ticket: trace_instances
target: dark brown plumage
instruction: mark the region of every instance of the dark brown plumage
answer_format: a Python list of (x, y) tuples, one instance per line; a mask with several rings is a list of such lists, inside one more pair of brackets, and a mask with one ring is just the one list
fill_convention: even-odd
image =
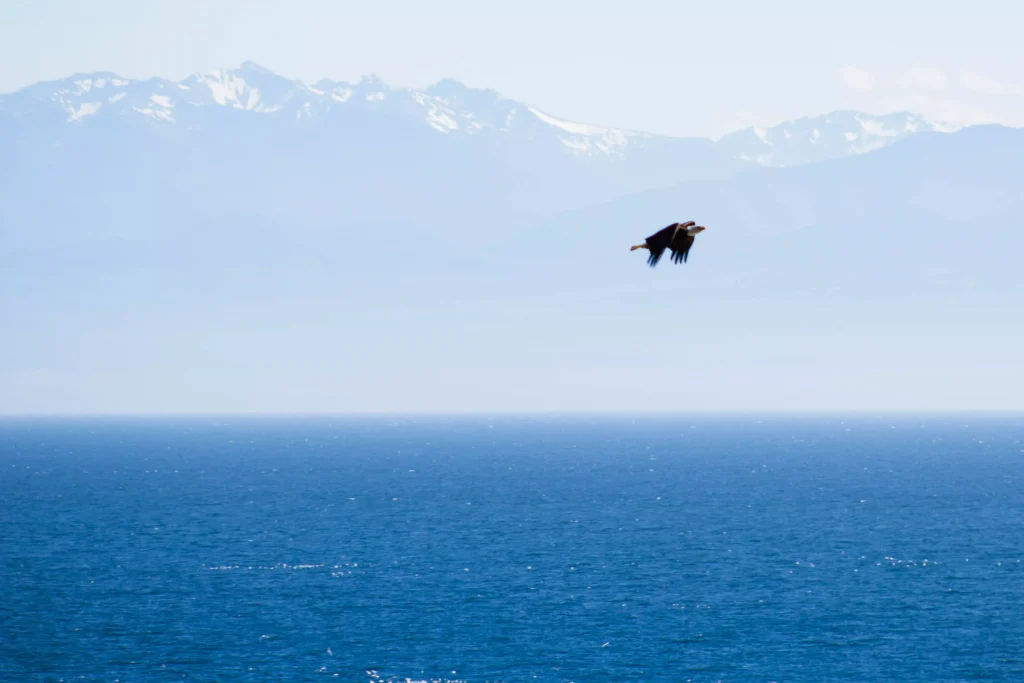
[(674, 223), (646, 238), (645, 243), (631, 247), (631, 251), (638, 249), (646, 249), (650, 252), (648, 263), (652, 268), (658, 263), (665, 250), (669, 249), (672, 253), (672, 259), (675, 264), (686, 262), (690, 250), (695, 240), (695, 236), (706, 229), (704, 226), (696, 226), (695, 222), (691, 221), (684, 223)]

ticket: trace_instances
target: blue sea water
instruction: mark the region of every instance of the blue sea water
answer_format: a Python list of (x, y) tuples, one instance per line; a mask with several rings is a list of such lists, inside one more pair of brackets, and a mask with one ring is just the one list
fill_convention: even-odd
[(0, 422), (0, 680), (17, 681), (709, 681), (1024, 681), (1024, 417), (832, 417), (204, 419), (8, 419)]

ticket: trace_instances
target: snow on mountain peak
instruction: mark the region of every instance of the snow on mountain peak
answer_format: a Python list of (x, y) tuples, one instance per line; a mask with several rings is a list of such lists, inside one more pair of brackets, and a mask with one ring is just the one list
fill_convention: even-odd
[(239, 72), (222, 70), (212, 72), (194, 76), (191, 81), (195, 85), (205, 86), (215, 103), (222, 106), (229, 106), (240, 109), (260, 111), (266, 108), (260, 106), (260, 90), (249, 85)]
[(330, 94), (331, 99), (340, 103), (344, 103), (350, 99), (352, 95), (352, 89), (348, 87), (337, 87)]
[[(249, 60), (234, 68), (194, 74), (179, 82), (164, 79), (130, 80), (109, 72), (75, 74), (63, 80), (37, 84), (0, 98), (0, 108), (34, 120), (86, 125), (101, 118), (142, 116), (160, 125), (201, 123), (211, 111), (224, 110), (243, 115), (269, 116), (304, 126), (339, 115), (372, 116), (385, 115), (445, 136), (508, 136), (524, 140), (548, 140), (567, 155), (621, 160), (634, 148), (672, 142), (671, 138), (571, 121), (504, 97), (494, 90), (473, 88), (448, 77), (424, 89), (391, 88), (373, 73), (363, 75), (356, 84), (322, 79), (312, 86), (279, 75)], [(953, 132), (958, 127), (935, 122), (907, 112), (880, 116), (838, 110), (823, 116), (802, 118), (770, 127), (757, 126), (727, 135), (713, 144), (726, 156), (765, 166), (789, 166), (865, 153), (922, 131)]]
[(546, 124), (569, 134), (569, 136), (560, 136), (559, 139), (564, 145), (578, 154), (593, 155), (597, 154), (615, 156), (620, 156), (624, 147), (634, 140), (649, 138), (647, 134), (617, 129), (606, 128), (589, 124), (577, 123), (555, 118), (532, 107), (526, 107), (527, 111)]
[(561, 120), (546, 114), (532, 107), (527, 107), (528, 110), (538, 118), (550, 125), (563, 130), (574, 135), (603, 135), (609, 132), (608, 129), (592, 125), (576, 123)]
[(426, 109), (428, 124), (437, 131), (446, 134), (459, 128), (455, 112), (448, 107), (440, 98), (430, 96), (422, 92), (412, 92), (412, 99)]
[(757, 126), (724, 136), (717, 144), (724, 149), (733, 151), (738, 156), (765, 166), (790, 166), (865, 153), (885, 146), (912, 134), (925, 131), (952, 132), (955, 127), (932, 122), (918, 115), (904, 112), (878, 116), (849, 111), (836, 111), (823, 116), (802, 118), (766, 128)]
[(70, 114), (67, 120), (70, 122), (95, 114), (101, 107), (101, 102), (86, 102), (72, 109)]

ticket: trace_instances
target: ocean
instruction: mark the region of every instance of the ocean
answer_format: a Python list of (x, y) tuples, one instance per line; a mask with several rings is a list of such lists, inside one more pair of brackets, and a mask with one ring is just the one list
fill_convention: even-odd
[(7, 418), (0, 421), (0, 681), (25, 681), (573, 681), (578, 683), (632, 681), (747, 682), (1024, 681), (1024, 416), (825, 416), (213, 418)]

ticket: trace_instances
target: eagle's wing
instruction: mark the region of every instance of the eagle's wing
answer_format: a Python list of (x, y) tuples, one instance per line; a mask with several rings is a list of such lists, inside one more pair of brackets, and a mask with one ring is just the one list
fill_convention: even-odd
[(648, 260), (648, 264), (652, 267), (656, 265), (662, 256), (664, 251), (671, 245), (680, 226), (678, 223), (673, 223), (654, 234), (646, 238), (645, 243), (647, 244), (650, 254)]
[(680, 231), (677, 236), (670, 245), (674, 263), (686, 262), (690, 249), (695, 241), (695, 237), (688, 234), (684, 231)]

